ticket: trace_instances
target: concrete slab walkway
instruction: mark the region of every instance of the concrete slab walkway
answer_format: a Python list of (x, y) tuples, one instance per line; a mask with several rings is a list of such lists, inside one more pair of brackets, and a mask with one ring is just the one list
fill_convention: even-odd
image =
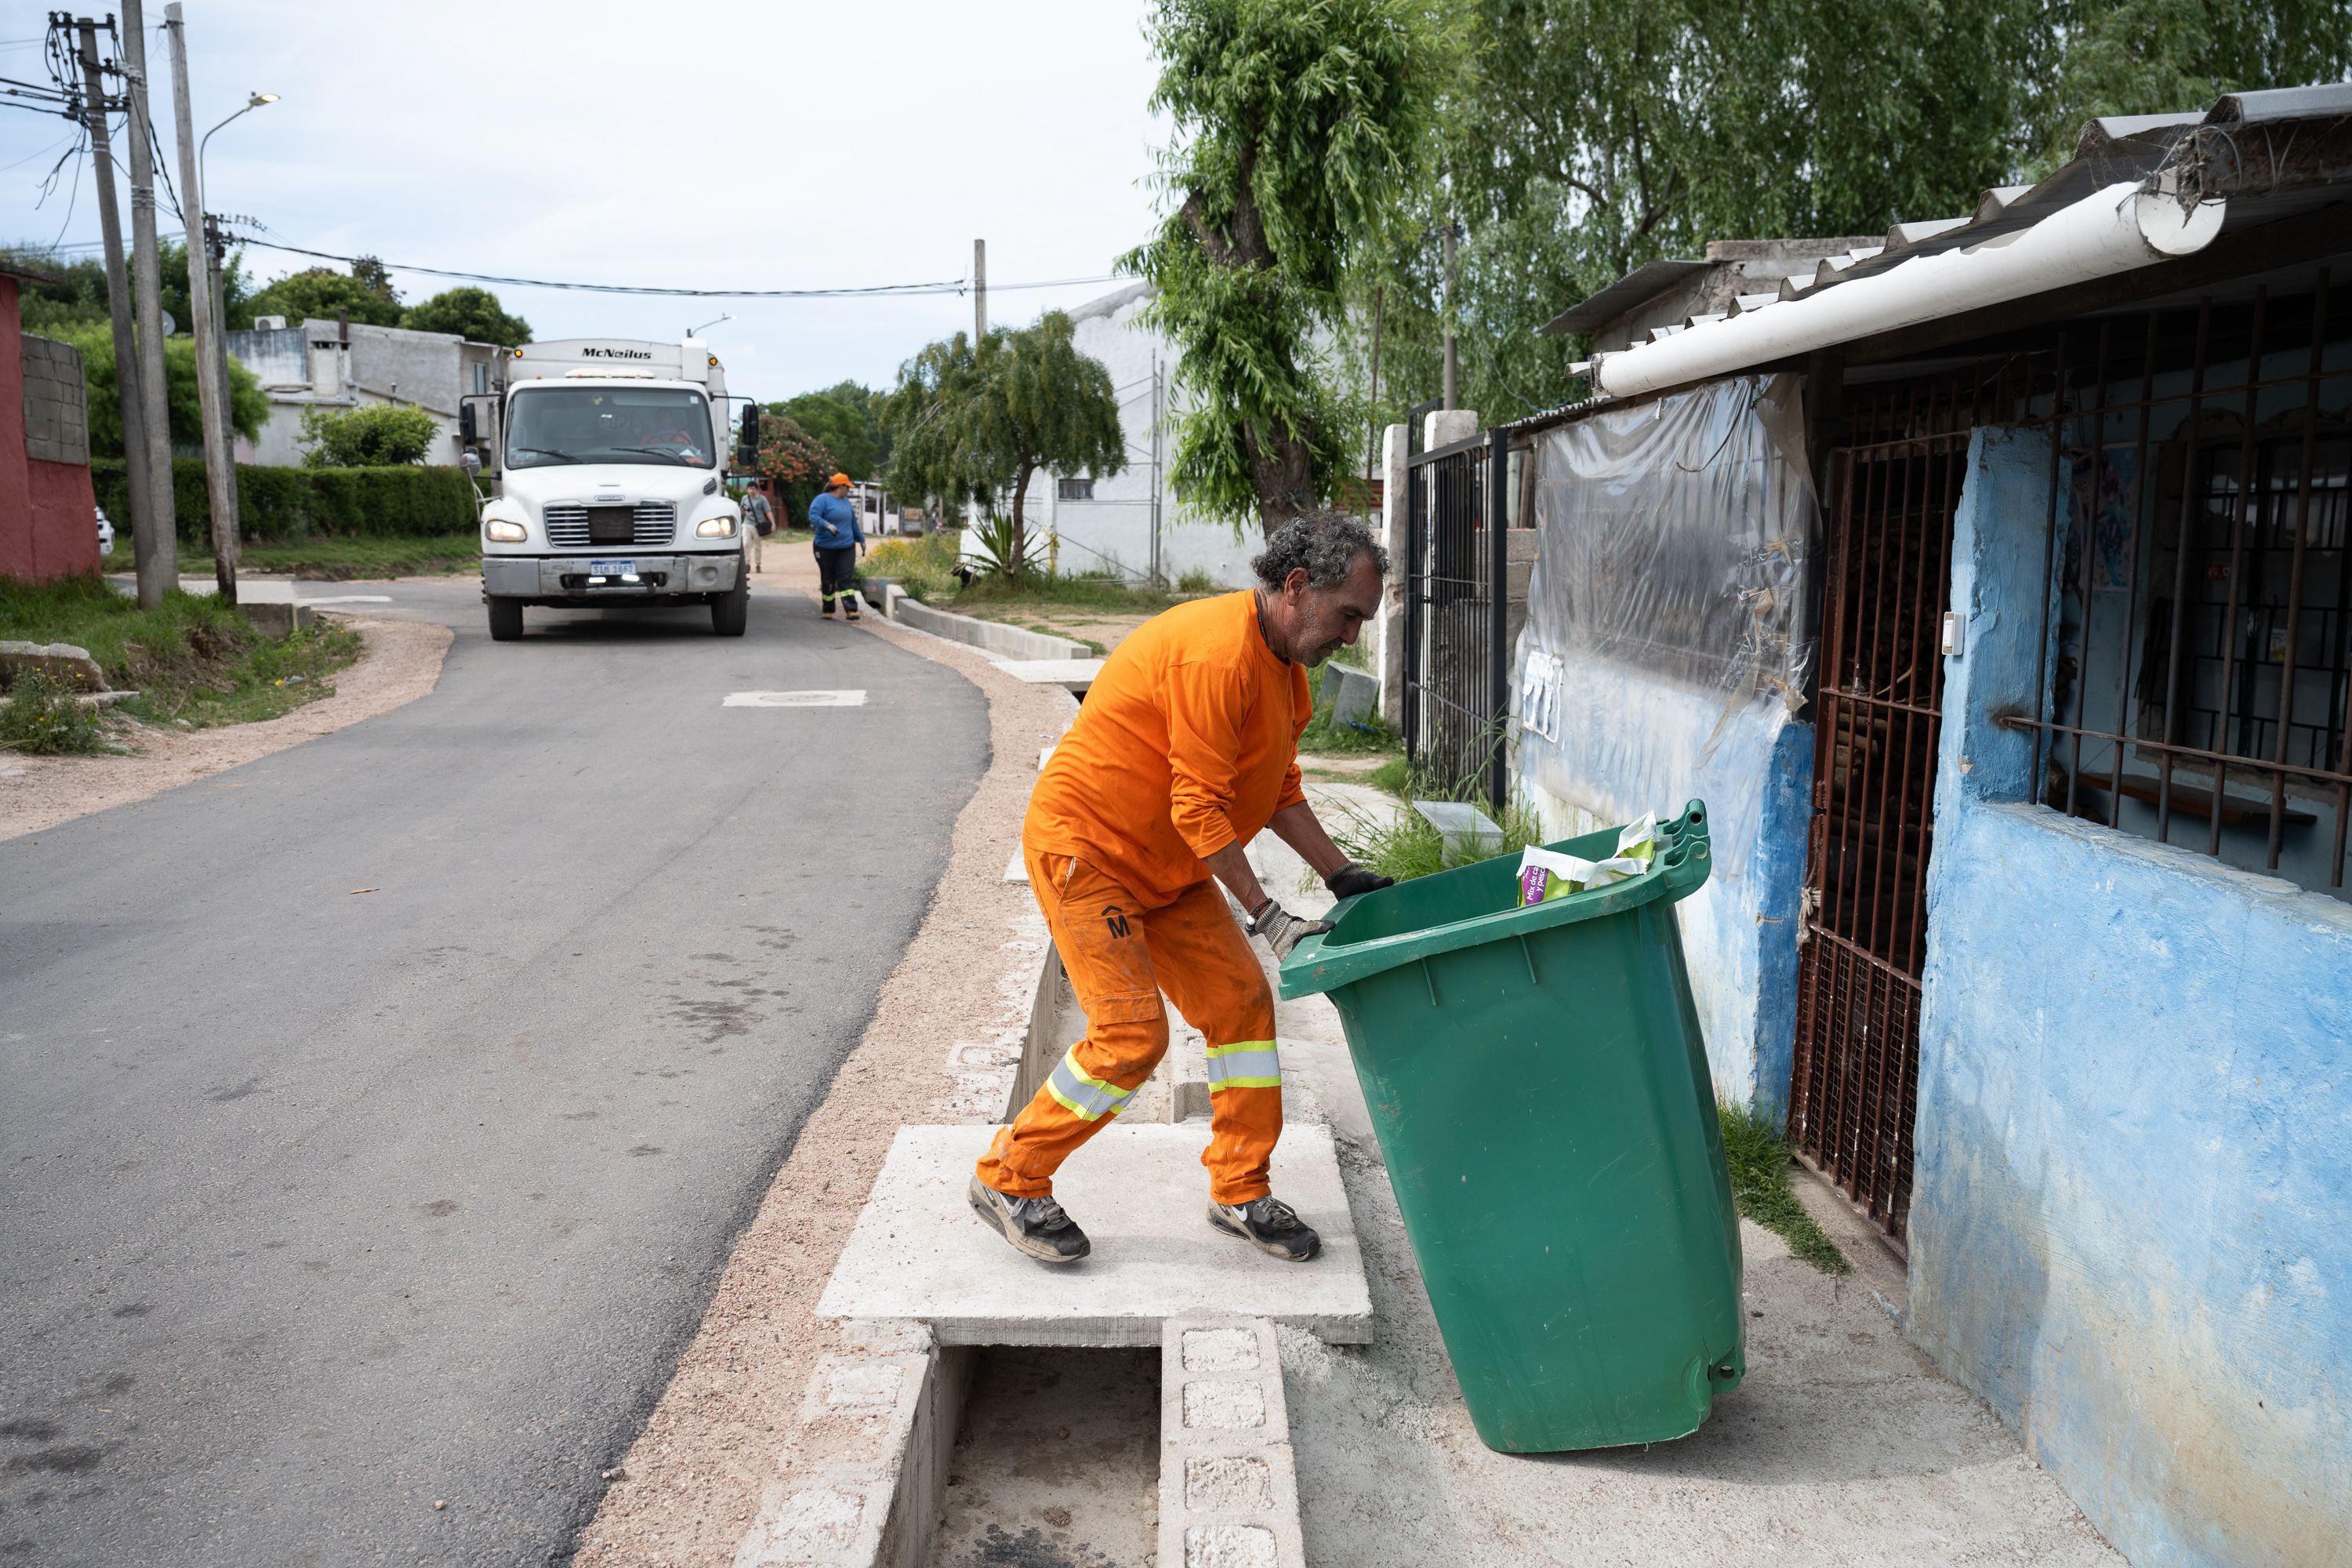
[(817, 1308), (819, 1317), (925, 1324), (942, 1344), (1157, 1346), (1167, 1319), (1199, 1314), (1265, 1318), (1339, 1342), (1360, 1342), (1371, 1337), (1371, 1307), (1331, 1136), (1320, 1126), (1287, 1127), (1275, 1157), (1276, 1185), (1323, 1234), (1324, 1252), (1307, 1265), (1282, 1265), (1205, 1222), (1206, 1179), (1199, 1161), (1210, 1132), (1206, 1121), (1107, 1126), (1055, 1177), (1056, 1194), (1087, 1231), (1094, 1252), (1079, 1264), (1050, 1268), (1023, 1258), (977, 1220), (966, 1205), (965, 1185), (995, 1130), (986, 1126), (912, 1126), (901, 1128)]

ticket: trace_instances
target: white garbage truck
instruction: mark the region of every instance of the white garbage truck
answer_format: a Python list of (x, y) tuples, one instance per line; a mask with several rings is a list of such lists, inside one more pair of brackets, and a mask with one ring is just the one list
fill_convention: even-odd
[(592, 608), (707, 603), (718, 636), (741, 636), (749, 619), (745, 528), (725, 482), (731, 436), (737, 466), (750, 468), (757, 444), (756, 406), (747, 405), (740, 428), (730, 428), (722, 364), (699, 339), (671, 342), (593, 339), (546, 342), (504, 351), (502, 396), (467, 402), (460, 411), (464, 437), (494, 447), (499, 492), (482, 507), (483, 592), (493, 640), (520, 638), (525, 605)]

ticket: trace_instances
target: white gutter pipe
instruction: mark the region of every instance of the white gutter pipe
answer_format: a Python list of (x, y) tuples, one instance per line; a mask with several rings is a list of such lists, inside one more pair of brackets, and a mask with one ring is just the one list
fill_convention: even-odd
[(1592, 375), (1596, 392), (1621, 398), (1703, 380), (1872, 335), (2117, 274), (2199, 251), (2220, 233), (2226, 204), (2217, 200), (2183, 208), (2178, 199), (2147, 192), (2137, 181), (2115, 184), (2032, 225), (1967, 247), (1916, 258), (1877, 275), (1840, 283), (1594, 359)]

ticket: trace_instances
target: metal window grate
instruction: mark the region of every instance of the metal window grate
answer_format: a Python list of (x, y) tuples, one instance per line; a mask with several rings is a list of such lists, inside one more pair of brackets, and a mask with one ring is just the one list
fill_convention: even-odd
[(2062, 498), (2054, 473), (2045, 545), (2053, 622), (2044, 631), (2043, 697), (2037, 712), (2006, 721), (2034, 735), (2041, 800), (2053, 808), (2345, 897), (2347, 809), (2352, 807), (2352, 547), (2347, 482), (2352, 482), (2352, 369), (2342, 352), (2348, 327), (2326, 271), (2309, 293), (2217, 303), (2076, 326), (2038, 365), (2035, 424), (2055, 430), (2074, 482)]
[(1479, 793), (1499, 809), (1508, 794), (1506, 722), (1507, 712), (1507, 435), (1499, 430), (1408, 458), (1408, 522), (1404, 568), (1405, 670), (1402, 712), (1407, 756), (1423, 786), (1449, 793)]

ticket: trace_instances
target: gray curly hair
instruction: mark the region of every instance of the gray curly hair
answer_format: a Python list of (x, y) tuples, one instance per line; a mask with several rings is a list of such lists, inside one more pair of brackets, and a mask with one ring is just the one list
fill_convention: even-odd
[(1391, 570), (1389, 555), (1364, 522), (1339, 511), (1324, 510), (1301, 515), (1280, 526), (1251, 564), (1262, 585), (1278, 590), (1293, 570), (1306, 569), (1312, 587), (1333, 589), (1346, 581), (1360, 558), (1370, 557), (1383, 579)]

